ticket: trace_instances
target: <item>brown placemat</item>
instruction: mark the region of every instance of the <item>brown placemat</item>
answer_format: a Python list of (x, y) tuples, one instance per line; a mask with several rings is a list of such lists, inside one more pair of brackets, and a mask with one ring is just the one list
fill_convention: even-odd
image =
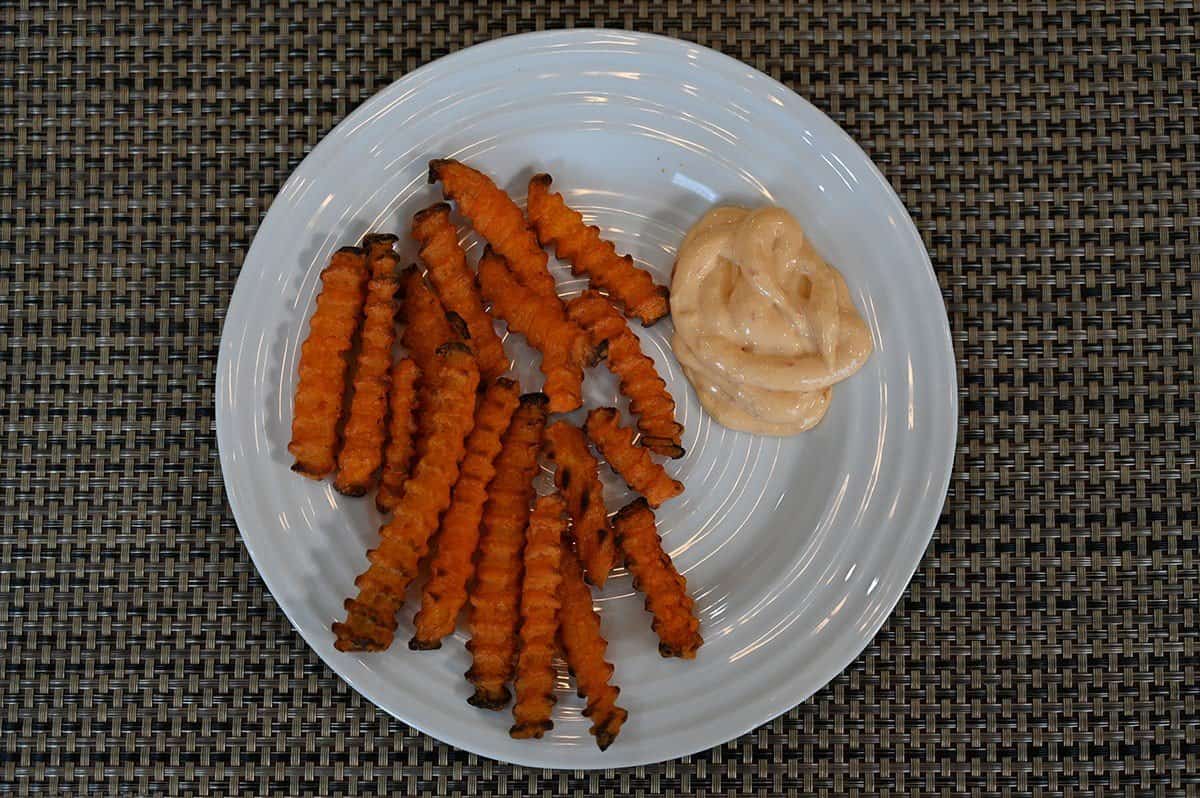
[[(94, 794), (585, 795), (1200, 795), (1200, 671), (1196, 358), (1200, 310), (1200, 188), (1196, 14), (1191, 4), (1004, 2), (982, 11), (975, 4), (847, 2), (632, 2), (416, 4), (135, 2), (0, 4), (0, 599), (0, 793)], [(301, 158), (360, 101), (417, 65), (474, 42), (517, 31), (580, 25), (626, 26), (685, 38), (723, 50), (784, 81), (842, 123), (892, 179), (921, 230), (942, 284), (959, 359), (962, 409), (958, 458), (942, 522), (909, 591), (873, 645), (824, 691), (778, 720), (722, 747), (673, 763), (612, 773), (548, 773), (483, 761), (417, 734), (366, 703), (324, 667), (280, 614), (244, 552), (222, 491), (213, 426), (214, 369), (221, 322), (243, 256), (274, 193)]]

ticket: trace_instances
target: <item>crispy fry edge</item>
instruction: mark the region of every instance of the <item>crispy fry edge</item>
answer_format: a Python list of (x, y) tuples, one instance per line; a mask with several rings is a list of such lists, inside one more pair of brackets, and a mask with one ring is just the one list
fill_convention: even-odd
[(501, 449), (502, 439), (518, 406), (519, 385), (513, 380), (500, 378), (488, 386), (476, 412), (475, 425), (467, 441), (466, 451), (454, 489), (451, 504), (442, 519), (435, 553), (429, 565), (430, 576), (423, 590), (421, 607), (414, 619), (415, 633), (408, 645), (413, 650), (439, 649), (442, 638), (453, 632), (456, 620), (467, 599), (467, 585), (474, 572), (473, 558), (478, 545), (480, 525), (488, 487), (495, 474), (494, 463)]
[(375, 485), (378, 471), (382, 463), (389, 409), (388, 401), (391, 382), (392, 351), (396, 334), (396, 293), (399, 285), (394, 272), (399, 259), (391, 249), (396, 237), (389, 234), (373, 234), (365, 237), (363, 242), (367, 252), (367, 264), (370, 275), (353, 381), (354, 391), (343, 433), (343, 444), (338, 456), (338, 471), (334, 483), (335, 489), (347, 496), (362, 496)]
[(561, 578), (560, 565), (563, 535), (566, 529), (566, 504), (559, 494), (537, 498), (527, 528), (524, 555), (524, 572), (521, 597), (519, 647), (514, 683), (516, 699), (513, 709), (514, 722), (509, 734), (515, 738), (541, 738), (553, 725), (551, 714), (556, 701), (554, 693), (555, 677), (553, 661), (557, 648)]
[(420, 377), (419, 368), (411, 358), (406, 357), (396, 361), (392, 369), (392, 378), (389, 399), (388, 440), (384, 450), (384, 457), (376, 499), (377, 509), (381, 512), (390, 512), (400, 500), (404, 483), (409, 475), (415, 448), (417, 400), (417, 383)]
[(646, 497), (651, 506), (656, 507), (683, 492), (683, 484), (670, 476), (660, 464), (653, 461), (648, 450), (634, 443), (634, 430), (620, 426), (618, 411), (613, 407), (596, 408), (589, 412), (584, 428), (588, 437), (609, 463), (613, 470), (621, 476), (631, 488)]
[(492, 304), (492, 312), (506, 321), (510, 331), (520, 334), (542, 354), (540, 369), (545, 376), (544, 392), (550, 397), (550, 409), (554, 412), (568, 412), (582, 406), (583, 368), (575, 361), (572, 350), (575, 331), (587, 335), (567, 319), (565, 309), (557, 298), (551, 300), (539, 297), (523, 288), (509, 270), (503, 258), (487, 246), (478, 264), (480, 284), (484, 295)]
[(524, 394), (504, 437), (484, 508), (474, 581), (469, 592), (471, 638), (467, 645), (473, 661), (465, 676), (477, 689), (468, 702), (480, 708), (500, 709), (507, 703), (511, 695), (506, 685), (513, 673), (520, 597), (523, 542), (534, 491), (532, 481), (538, 467), (537, 460), (550, 401), (543, 393)]
[(349, 364), (346, 357), (360, 323), (368, 275), (363, 250), (358, 247), (344, 247), (336, 251), (321, 275), (322, 287), (316, 298), (316, 306), (309, 323), (309, 334), (303, 344), (297, 369), (299, 377), (293, 405), (292, 436), (287, 449), (296, 458), (291, 470), (310, 478), (320, 479), (332, 472), (339, 443), (338, 426), (343, 412)]
[(529, 290), (547, 298), (557, 298), (556, 284), (547, 267), (548, 256), (540, 245), (524, 214), (511, 198), (485, 174), (454, 159), (434, 159), (429, 162), (429, 183), (441, 183), (444, 198), (455, 201), (460, 211), (497, 252), (510, 262), (517, 279)]
[(607, 642), (602, 634), (600, 617), (594, 610), (591, 591), (583, 580), (580, 563), (572, 547), (564, 544), (561, 556), (561, 600), (560, 631), (569, 667), (575, 678), (579, 694), (586, 699), (587, 705), (583, 714), (592, 720), (591, 732), (600, 750), (606, 750), (616, 738), (629, 713), (615, 704), (621, 689), (609, 683), (614, 671), (613, 666), (605, 660)]
[(630, 400), (630, 410), (636, 419), (642, 445), (659, 454), (677, 459), (685, 454), (681, 441), (683, 427), (675, 418), (675, 402), (652, 359), (643, 352), (640, 341), (615, 306), (604, 296), (590, 289), (567, 303), (568, 316), (591, 334), (594, 343), (604, 342), (608, 345), (607, 367), (619, 378), (621, 392)]
[(466, 256), (458, 242), (458, 230), (450, 219), (450, 206), (443, 201), (420, 211), (412, 218), (412, 234), (420, 247), (419, 255), (425, 263), (437, 294), (446, 309), (459, 315), (467, 327), (473, 348), (480, 363), (481, 376), (486, 381), (492, 381), (508, 371), (510, 363), (490, 316), (485, 312), (474, 272), (468, 266)]
[(617, 255), (614, 245), (603, 238), (597, 226), (584, 224), (582, 215), (567, 205), (562, 195), (551, 191), (552, 178), (543, 172), (530, 179), (527, 205), (530, 222), (542, 245), (553, 247), (558, 258), (568, 263), (577, 276), (586, 276), (593, 285), (606, 291), (645, 326), (653, 325), (669, 314), (669, 292), (667, 287), (656, 284), (650, 273), (636, 266), (631, 255)]
[(555, 484), (565, 497), (572, 522), (572, 533), (576, 541), (587, 579), (597, 587), (603, 587), (615, 561), (616, 553), (613, 531), (609, 523), (603, 497), (603, 487), (598, 474), (599, 464), (588, 449), (587, 439), (582, 430), (565, 420), (557, 420), (546, 428), (544, 448), (545, 454), (555, 465)]
[(670, 557), (663, 548), (653, 512), (644, 498), (637, 498), (619, 510), (613, 521), (618, 542), (624, 555), (626, 565), (633, 577), (634, 587), (645, 594), (645, 608), (653, 615), (652, 628), (660, 640), (659, 649), (661, 656), (693, 659), (703, 640), (699, 633), (699, 621), (694, 612), (694, 601), (687, 591), (686, 579), (679, 573)]
[(397, 623), (395, 613), (405, 601), (405, 593), (428, 549), (429, 541), (437, 526), (439, 516), (449, 504), (452, 483), (457, 479), (459, 464), (465, 453), (465, 440), (473, 422), (478, 373), (474, 358), (466, 347), (456, 342), (440, 347), (437, 354), (443, 362), (434, 379), (436, 400), (429, 409), (429, 445), (420, 453), (412, 476), (405, 484), (403, 495), (390, 521), (381, 528), (379, 545), (368, 553), (369, 567), (354, 580), (359, 590), (357, 597), (346, 600), (347, 621), (334, 624), (335, 646), (340, 651), (381, 651), (391, 645)]

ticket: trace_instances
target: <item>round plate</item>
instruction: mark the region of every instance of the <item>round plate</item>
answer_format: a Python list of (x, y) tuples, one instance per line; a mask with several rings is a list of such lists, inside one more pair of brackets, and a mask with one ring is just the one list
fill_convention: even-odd
[[(660, 37), (588, 30), (518, 36), (471, 48), (410, 73), (362, 105), (320, 143), (280, 190), (246, 257), (225, 322), (218, 365), (217, 418), (219, 450), (229, 501), (250, 554), (278, 604), (318, 655), (354, 688), (395, 717), (446, 742), (489, 757), (537, 767), (604, 768), (648, 763), (697, 752), (736, 737), (797, 705), (844, 669), (873, 637), (903, 592), (932, 534), (948, 483), (956, 435), (957, 397), (954, 360), (942, 298), (926, 253), (905, 208), (861, 149), (830, 119), (780, 84), (745, 65), (705, 48)], [(670, 321), (638, 331), (678, 402), (688, 456), (667, 466), (688, 488), (657, 514), (665, 546), (689, 582), (706, 642), (693, 662), (663, 659), (628, 574), (619, 570), (596, 597), (628, 722), (608, 752), (597, 751), (565, 673), (561, 674), (554, 729), (541, 742), (509, 739), (510, 714), (469, 707), (463, 632), (437, 652), (410, 652), (412, 596), (390, 651), (363, 655), (336, 652), (331, 630), (377, 536), (379, 518), (370, 499), (351, 499), (290, 472), (289, 440), (297, 360), (323, 267), (333, 251), (370, 231), (399, 232), (406, 258), (415, 254), (407, 233), (412, 213), (441, 198), (426, 182), (427, 161), (452, 156), (488, 172), (521, 203), (530, 174), (548, 170), (568, 202), (666, 284), (683, 233), (713, 204), (779, 204), (794, 213), (825, 257), (842, 271), (874, 335), (876, 351), (861, 372), (835, 389), (831, 411), (816, 429), (788, 440), (733, 433), (708, 419), (669, 351)], [(618, 392), (602, 365), (584, 382), (589, 406), (612, 403)], [(508, 342), (525, 390), (541, 386), (535, 358), (517, 341)], [(604, 468), (610, 511), (628, 499), (627, 491)], [(563, 266), (553, 267), (564, 296), (582, 288)]]

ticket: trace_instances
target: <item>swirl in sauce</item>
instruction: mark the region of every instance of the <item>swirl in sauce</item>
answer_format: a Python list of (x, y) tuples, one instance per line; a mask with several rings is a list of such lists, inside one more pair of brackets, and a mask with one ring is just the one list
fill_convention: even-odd
[(671, 346), (705, 408), (718, 422), (732, 429), (781, 437), (806, 430), (819, 422), (830, 404), (833, 385), (859, 370), (874, 348), (869, 329), (855, 308), (842, 275), (820, 257), (797, 222), (785, 209), (770, 207), (755, 210), (721, 206), (708, 212), (688, 233), (679, 250), (671, 286), (671, 312), (676, 331)]

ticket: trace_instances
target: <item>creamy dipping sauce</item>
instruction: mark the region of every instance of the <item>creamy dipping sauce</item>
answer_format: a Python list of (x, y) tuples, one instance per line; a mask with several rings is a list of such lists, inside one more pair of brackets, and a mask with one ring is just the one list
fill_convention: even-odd
[(709, 414), (727, 428), (761, 434), (783, 436), (805, 431), (821, 421), (831, 401), (833, 385), (859, 370), (874, 348), (870, 331), (854, 306), (843, 277), (814, 250), (797, 221), (785, 210), (773, 207), (751, 210), (735, 206), (711, 209), (688, 233), (680, 247), (671, 284), (671, 313), (676, 332), (671, 347)]

